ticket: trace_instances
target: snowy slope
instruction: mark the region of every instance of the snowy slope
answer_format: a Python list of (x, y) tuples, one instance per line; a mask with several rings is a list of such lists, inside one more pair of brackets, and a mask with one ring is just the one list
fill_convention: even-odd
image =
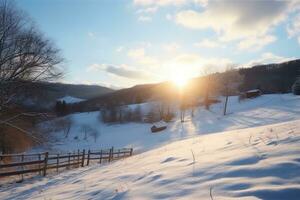
[(107, 165), (87, 167), (46, 178), (25, 181), (25, 183), (0, 187), (0, 199), (79, 199), (136, 199), (140, 200), (147, 199), (216, 199), (220, 200), (229, 199), (260, 199), (281, 200), (285, 199), (298, 200), (300, 195), (300, 120), (259, 127), (205, 135), (175, 142), (147, 152)]
[[(181, 123), (177, 117), (173, 122), (168, 124), (167, 130), (153, 134), (150, 130), (151, 124), (141, 123), (134, 123), (107, 125), (100, 122), (98, 118), (100, 112), (81, 113), (69, 115), (74, 122), (68, 139), (60, 132), (55, 133), (55, 138), (51, 144), (52, 151), (71, 151), (79, 149), (89, 149), (109, 148), (113, 146), (117, 148), (128, 147), (132, 147), (137, 151), (141, 152), (152, 149), (171, 142), (199, 135), (216, 132), (239, 129), (300, 119), (300, 97), (288, 93), (283, 95), (264, 95), (258, 98), (244, 101), (239, 103), (237, 97), (230, 97), (228, 107), (228, 115), (224, 117), (222, 114), (223, 108), (223, 103), (216, 104), (212, 106), (211, 111), (207, 111), (203, 107), (199, 107), (195, 112), (195, 117), (191, 119), (189, 110), (187, 113), (187, 119), (185, 123)], [(91, 137), (84, 141), (84, 135), (81, 130), (82, 125), (87, 125), (98, 131), (99, 136), (96, 141)], [(149, 104), (140, 104), (142, 110), (149, 110)], [(130, 107), (136, 107), (136, 105), (130, 105)], [(76, 136), (78, 139), (74, 139)]]
[(81, 101), (85, 101), (85, 99), (82, 99), (70, 96), (65, 96), (56, 100), (59, 101), (65, 101), (65, 103), (69, 104), (83, 102)]

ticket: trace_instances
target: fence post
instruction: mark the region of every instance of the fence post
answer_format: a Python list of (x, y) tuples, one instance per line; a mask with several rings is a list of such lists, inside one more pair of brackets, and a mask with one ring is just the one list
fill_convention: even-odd
[(100, 163), (99, 161), (100, 165), (102, 161), (102, 149), (100, 152)]
[(112, 146), (111, 151), (111, 161), (113, 161), (114, 153), (114, 148)]
[(70, 166), (74, 167), (75, 160), (76, 158), (75, 159), (76, 152), (77, 151), (73, 150), (72, 159), (72, 163), (71, 161), (72, 165)]
[(112, 161), (111, 160), (111, 150), (113, 149), (109, 149), (109, 153), (108, 162)]
[(80, 150), (78, 148), (77, 155), (77, 164), (78, 162), (77, 167), (81, 166), (80, 165)]
[(130, 156), (132, 156), (133, 150), (133, 148), (131, 148), (130, 151)]
[[(38, 164), (39, 170), (39, 175), (41, 175), (41, 167), (40, 163)], [(39, 152), (38, 157), (39, 161), (41, 161), (41, 154)]]
[(88, 150), (87, 165), (88, 166), (89, 165), (90, 157), (90, 150)]
[(46, 176), (47, 167), (48, 159), (48, 152), (45, 153), (44, 163), (43, 176)]
[(56, 162), (57, 166), (57, 169), (56, 170), (58, 174), (59, 166), (59, 154), (57, 154), (57, 164)]
[[(21, 157), (21, 161), (23, 164), (24, 160), (24, 154), (22, 154)], [(21, 174), (21, 179), (23, 182), (23, 174)], [(24, 169), (24, 165), (22, 165), (22, 172)]]
[(71, 153), (69, 151), (68, 156), (68, 164), (67, 169), (71, 168), (70, 167), (70, 155)]
[(82, 159), (81, 163), (81, 167), (84, 167), (85, 153), (85, 149), (83, 149)]

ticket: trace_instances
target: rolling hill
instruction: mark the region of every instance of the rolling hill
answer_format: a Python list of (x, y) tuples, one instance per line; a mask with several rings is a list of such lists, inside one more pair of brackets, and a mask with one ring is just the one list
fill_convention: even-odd
[[(238, 90), (245, 91), (259, 88), (262, 92), (267, 94), (274, 93), (286, 93), (291, 92), (291, 88), (296, 79), (300, 76), (300, 59), (290, 61), (276, 64), (259, 65), (248, 68), (240, 68), (239, 72), (244, 78), (243, 82)], [(83, 110), (98, 110), (103, 105), (108, 103), (117, 105), (124, 104), (140, 103), (155, 99), (164, 98), (171, 93), (174, 93), (174, 85), (169, 82), (163, 82), (163, 83), (139, 85), (129, 88), (119, 90), (94, 98), (82, 103)], [(194, 95), (203, 95), (203, 91), (205, 91), (205, 77), (198, 77), (190, 80), (186, 88), (188, 88), (188, 92)], [(223, 73), (216, 73), (210, 76), (217, 78), (222, 77)], [(214, 91), (214, 88), (210, 89)]]

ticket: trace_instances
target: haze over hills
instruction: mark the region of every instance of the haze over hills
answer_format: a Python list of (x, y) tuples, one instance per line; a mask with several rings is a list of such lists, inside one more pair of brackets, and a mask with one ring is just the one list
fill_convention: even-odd
[(113, 92), (115, 91), (109, 88), (97, 85), (72, 84), (56, 83), (43, 82), (41, 83), (35, 83), (31, 85), (30, 90), (24, 90), (22, 99), (21, 97), (18, 101), (22, 104), (29, 107), (34, 108), (42, 109), (44, 108), (49, 109), (53, 107), (57, 99), (61, 98), (65, 96), (70, 96), (82, 99), (88, 99), (96, 97)]
[[(80, 103), (84, 110), (97, 110), (100, 106), (109, 102), (115, 104), (124, 104), (139, 103), (159, 98), (162, 98), (167, 95), (174, 94), (176, 91), (174, 84), (166, 81), (161, 83), (136, 85), (134, 87), (117, 90), (97, 85), (72, 84), (56, 83), (35, 83), (35, 89), (31, 88), (30, 92), (25, 94), (25, 99), (21, 99), (22, 104), (36, 108), (52, 108), (56, 100), (65, 96), (70, 96), (88, 100)], [(262, 90), (263, 93), (284, 93), (291, 92), (291, 87), (300, 73), (300, 59), (299, 59), (277, 64), (258, 65), (250, 68), (240, 68), (239, 71), (241, 75), (243, 75), (244, 79), (239, 89), (241, 92), (244, 91), (258, 88)], [(188, 92), (198, 95), (203, 95), (205, 77), (198, 77), (193, 79), (189, 80), (188, 87)], [(224, 73), (216, 73), (212, 75), (216, 78), (222, 77)], [(31, 92), (36, 89), (37, 92)], [(40, 102), (44, 102), (41, 105)]]
[[(259, 65), (248, 68), (240, 68), (239, 71), (241, 75), (243, 75), (244, 79), (239, 89), (240, 92), (259, 88), (264, 93), (284, 93), (291, 92), (291, 88), (296, 79), (300, 74), (300, 59), (293, 60), (276, 64)], [(119, 90), (96, 97), (80, 104), (90, 110), (95, 110), (99, 108), (99, 106), (107, 103), (124, 104), (139, 103), (151, 100), (152, 99), (161, 98), (174, 92), (174, 84), (167, 82), (163, 82), (163, 83), (139, 85), (129, 88)], [(190, 80), (186, 89), (189, 92), (198, 95), (203, 95), (205, 77), (198, 77)], [(224, 73), (216, 73), (212, 75), (216, 78), (222, 77)]]

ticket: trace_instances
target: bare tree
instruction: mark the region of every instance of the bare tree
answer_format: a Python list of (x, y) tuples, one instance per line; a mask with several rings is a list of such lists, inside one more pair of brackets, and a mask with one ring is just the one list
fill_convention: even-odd
[(225, 100), (223, 114), (224, 115), (226, 115), (227, 109), (228, 99), (229, 95), (237, 93), (238, 89), (244, 78), (243, 77), (239, 72), (238, 70), (234, 69), (234, 67), (230, 66), (229, 68), (228, 66), (221, 79), (222, 89), (226, 97)]
[(179, 104), (180, 112), (180, 117), (182, 124), (185, 120), (185, 114), (188, 106), (187, 105), (187, 100), (184, 95), (180, 98), (180, 106)]
[(85, 124), (81, 126), (81, 132), (83, 132), (84, 136), (84, 140), (87, 140), (87, 136), (90, 131), (91, 127)]
[(161, 120), (160, 117), (159, 110), (158, 110), (156, 105), (152, 106), (151, 106), (150, 110), (148, 112), (145, 117), (145, 121), (148, 123), (153, 123)]
[(300, 95), (300, 78), (298, 78), (295, 82), (292, 87), (292, 90), (293, 94), (298, 95)]
[[(18, 125), (7, 119), (6, 112), (12, 110), (13, 100), (19, 97), (22, 92), (33, 83), (39, 81), (48, 81), (56, 79), (62, 76), (62, 71), (58, 65), (58, 64), (62, 62), (59, 51), (50, 40), (44, 37), (44, 35), (38, 31), (28, 16), (21, 10), (16, 7), (13, 1), (9, 0), (0, 0), (0, 126), (8, 126), (19, 131), (35, 140), (39, 141), (34, 135), (34, 133), (27, 131)], [(15, 114), (13, 118), (28, 114), (24, 113), (19, 113), (14, 110), (10, 112)], [(40, 115), (38, 113), (33, 116)], [(0, 135), (5, 133), (0, 132)]]
[(90, 135), (94, 138), (94, 142), (96, 142), (99, 136), (99, 132), (95, 129), (91, 128), (89, 135)]
[(64, 117), (66, 118), (59, 119), (56, 124), (58, 127), (58, 129), (62, 130), (64, 134), (64, 135), (66, 139), (69, 135), (71, 129), (72, 123), (72, 119), (69, 117)]
[(44, 37), (44, 35), (37, 30), (29, 18), (22, 11), (17, 8), (12, 1), (4, 0), (0, 0), (0, 111), (10, 103), (14, 97), (16, 97), (21, 88), (24, 89), (24, 85), (41, 80), (46, 81), (55, 79), (61, 76), (62, 74), (58, 64), (62, 62), (62, 59), (59, 54), (59, 50), (55, 48), (52, 42)]
[(158, 105), (158, 110), (160, 118), (161, 119), (163, 119), (163, 117), (165, 113), (165, 107), (166, 105), (164, 101), (161, 101)]
[(209, 110), (210, 108), (210, 94), (213, 87), (212, 87), (214, 82), (213, 77), (213, 75), (212, 75), (215, 71), (215, 66), (210, 65), (206, 65), (204, 66), (203, 67), (201, 73), (204, 79), (204, 85), (205, 83), (204, 90), (205, 90), (204, 97), (204, 104), (206, 109)]
[(124, 107), (126, 107), (121, 105), (116, 107), (117, 111), (117, 119), (119, 122), (120, 123), (124, 122), (123, 121), (124, 115)]
[(81, 130), (84, 135), (84, 140), (88, 140), (87, 139), (89, 135), (93, 137), (94, 137), (95, 143), (99, 135), (97, 130), (86, 124), (84, 124), (81, 126)]
[(180, 117), (182, 124), (185, 120), (185, 112), (186, 110), (183, 104), (182, 106), (181, 104), (180, 109)]
[(132, 115), (132, 121), (139, 122), (142, 120), (142, 114), (141, 107), (142, 106), (138, 105), (134, 108)]

